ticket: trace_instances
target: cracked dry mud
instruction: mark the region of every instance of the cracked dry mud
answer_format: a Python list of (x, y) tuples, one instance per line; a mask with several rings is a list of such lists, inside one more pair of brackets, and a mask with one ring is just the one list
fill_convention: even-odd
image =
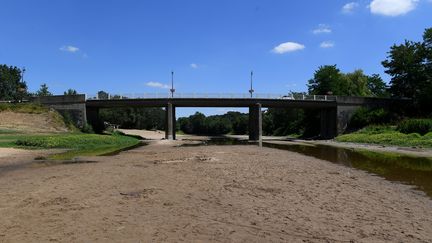
[[(163, 242), (193, 241), (198, 242), (414, 242), (432, 242), (432, 200), (407, 186), (390, 182), (367, 173), (286, 151), (252, 146), (229, 146), (177, 147), (172, 144), (155, 142), (148, 146), (138, 148), (110, 157), (92, 157), (99, 163), (30, 167), (25, 167), (0, 173), (0, 242)], [(5, 163), (5, 158), (1, 158), (0, 163)]]

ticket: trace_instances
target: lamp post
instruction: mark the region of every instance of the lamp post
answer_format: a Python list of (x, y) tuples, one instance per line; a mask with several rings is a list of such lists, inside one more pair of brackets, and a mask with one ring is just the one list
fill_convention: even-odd
[(250, 97), (253, 98), (253, 94), (254, 90), (253, 89), (253, 71), (251, 71), (250, 78), (250, 87), (249, 94), (250, 92)]
[(171, 93), (171, 98), (173, 98), (174, 94), (175, 91), (173, 81), (174, 83), (174, 73), (172, 70), (171, 75), (171, 87), (170, 91)]

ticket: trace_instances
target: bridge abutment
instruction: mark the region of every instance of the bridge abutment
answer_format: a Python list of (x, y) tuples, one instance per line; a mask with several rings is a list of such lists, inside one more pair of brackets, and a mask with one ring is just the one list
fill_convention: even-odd
[(320, 137), (324, 139), (330, 139), (336, 137), (338, 133), (337, 127), (338, 127), (339, 122), (337, 118), (337, 108), (328, 108), (326, 109), (322, 109), (320, 112)]
[(249, 106), (249, 140), (253, 141), (257, 141), (261, 142), (262, 140), (262, 113), (261, 108), (262, 110), (262, 106), (259, 102), (253, 106)]
[(172, 103), (168, 103), (167, 107), (166, 105), (166, 110), (165, 129), (165, 139), (171, 140), (175, 140), (176, 138), (176, 116), (175, 107)]

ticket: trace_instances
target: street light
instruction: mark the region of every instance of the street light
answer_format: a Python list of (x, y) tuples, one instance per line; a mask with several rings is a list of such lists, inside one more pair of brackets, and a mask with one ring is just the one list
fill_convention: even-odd
[(171, 89), (170, 90), (171, 94), (171, 98), (173, 98), (174, 94), (175, 91), (173, 81), (174, 83), (174, 73), (172, 70), (171, 74), (172, 78), (171, 76)]
[(249, 92), (252, 99), (253, 97), (253, 91), (254, 93), (253, 86), (253, 71), (251, 71), (250, 82), (250, 89)]

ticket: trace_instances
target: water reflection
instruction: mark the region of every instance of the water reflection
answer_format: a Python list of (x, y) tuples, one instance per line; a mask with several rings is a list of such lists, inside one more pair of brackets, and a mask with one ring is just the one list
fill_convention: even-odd
[(406, 156), (392, 153), (373, 152), (364, 150), (358, 150), (321, 145), (311, 146), (292, 144), (282, 144), (264, 143), (263, 146), (268, 147), (287, 150), (299, 153), (321, 159), (346, 166), (363, 170), (379, 175), (390, 181), (396, 181), (415, 186), (431, 197), (432, 197), (432, 158)]

